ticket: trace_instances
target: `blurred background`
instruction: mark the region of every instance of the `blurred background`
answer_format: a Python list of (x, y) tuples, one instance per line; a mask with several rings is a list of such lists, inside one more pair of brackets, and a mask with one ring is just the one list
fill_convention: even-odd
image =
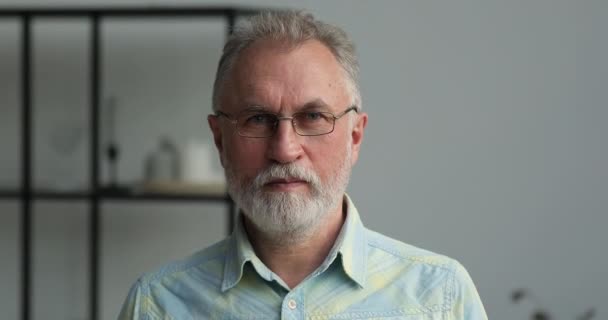
[[(594, 306), (596, 319), (606, 319), (608, 225), (608, 61), (608, 2), (600, 0), (474, 1), (191, 1), (0, 0), (0, 9), (21, 7), (44, 8), (90, 7), (219, 6), (258, 8), (303, 8), (346, 30), (357, 44), (360, 58), (363, 108), (370, 115), (364, 145), (348, 189), (367, 227), (408, 243), (456, 258), (469, 270), (492, 320), (528, 319), (535, 308), (545, 308), (557, 319), (575, 319)], [(215, 69), (225, 37), (227, 21), (219, 16), (188, 19), (108, 17), (101, 23), (100, 144), (100, 183), (140, 188), (143, 182), (174, 177), (174, 164), (194, 183), (222, 186), (221, 172), (206, 123)], [(89, 128), (90, 22), (85, 17), (34, 17), (32, 27), (32, 188), (41, 192), (83, 193), (90, 186)], [(131, 201), (106, 199), (100, 202), (99, 319), (115, 319), (128, 290), (138, 276), (169, 261), (184, 257), (225, 237), (230, 219), (223, 201)], [(31, 319), (87, 319), (89, 315), (89, 200), (85, 197), (32, 200)], [(0, 319), (21, 319), (21, 203), (17, 192), (22, 184), (21, 137), (21, 26), (18, 17), (0, 17), (0, 190), (5, 195), (0, 198)], [(113, 141), (118, 149), (115, 182), (105, 149)], [(512, 293), (523, 287), (536, 297), (512, 303)]]

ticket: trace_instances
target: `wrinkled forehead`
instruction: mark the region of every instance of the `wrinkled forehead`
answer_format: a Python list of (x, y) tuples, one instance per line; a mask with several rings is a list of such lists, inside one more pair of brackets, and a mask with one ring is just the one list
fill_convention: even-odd
[(237, 112), (243, 108), (253, 105), (259, 105), (278, 111), (284, 109), (298, 109), (310, 105), (314, 100), (317, 105), (322, 104), (339, 109), (349, 101), (345, 73), (329, 48), (315, 40), (309, 40), (296, 45), (269, 39), (263, 39), (255, 42), (243, 50), (235, 60), (226, 81), (220, 97), (222, 106), (228, 111)]

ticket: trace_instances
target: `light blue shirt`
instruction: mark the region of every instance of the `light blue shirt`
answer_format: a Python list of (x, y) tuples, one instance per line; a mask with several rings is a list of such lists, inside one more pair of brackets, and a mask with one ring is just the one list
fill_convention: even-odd
[(133, 286), (123, 306), (119, 319), (371, 319), (444, 320), (453, 319), (466, 320), (487, 319), (483, 305), (473, 283), (466, 270), (455, 260), (402, 243), (365, 228), (354, 205), (346, 195), (347, 217), (335, 244), (323, 264), (292, 290), (256, 256), (241, 223), (237, 224), (234, 233), (226, 239), (182, 261), (167, 265), (158, 271), (142, 276)]

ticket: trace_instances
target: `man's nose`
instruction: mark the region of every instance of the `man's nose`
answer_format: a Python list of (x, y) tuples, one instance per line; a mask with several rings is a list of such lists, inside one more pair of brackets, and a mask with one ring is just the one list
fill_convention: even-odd
[(269, 138), (270, 142), (268, 150), (268, 158), (280, 163), (290, 163), (295, 161), (301, 157), (303, 152), (300, 142), (300, 136), (296, 133), (292, 123), (293, 123), (291, 119), (281, 119), (277, 124), (274, 135)]

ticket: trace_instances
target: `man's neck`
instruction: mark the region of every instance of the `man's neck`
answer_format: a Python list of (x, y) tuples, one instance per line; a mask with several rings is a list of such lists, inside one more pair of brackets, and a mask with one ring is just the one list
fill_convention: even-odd
[(292, 289), (296, 286), (323, 263), (331, 250), (339, 234), (345, 219), (346, 215), (342, 201), (337, 209), (326, 216), (326, 220), (321, 222), (318, 228), (312, 234), (301, 241), (287, 245), (282, 241), (275, 239), (271, 239), (259, 233), (252, 223), (248, 222), (246, 218), (243, 220), (249, 239), (256, 254), (265, 265), (276, 274)]

